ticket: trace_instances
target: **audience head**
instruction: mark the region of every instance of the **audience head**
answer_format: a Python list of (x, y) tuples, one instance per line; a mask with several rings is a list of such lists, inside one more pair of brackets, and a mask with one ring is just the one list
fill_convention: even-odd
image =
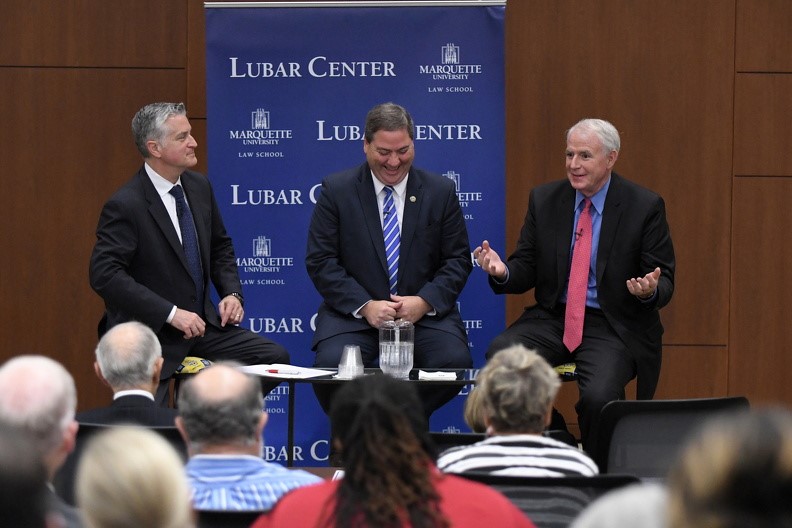
[(485, 421), (491, 434), (541, 434), (549, 423), (553, 404), (560, 386), (560, 381), (557, 374), (541, 356), (521, 345), (514, 345), (495, 354), (478, 374), (476, 392), (480, 391)]
[(146, 390), (153, 394), (156, 392), (163, 362), (161, 346), (157, 337), (149, 327), (138, 322), (125, 322), (110, 329), (100, 340), (96, 349), (96, 360), (94, 365), (97, 376), (112, 388), (115, 393), (121, 390), (139, 389)]
[(171, 445), (156, 433), (139, 427), (131, 426), (119, 426), (100, 433), (89, 441), (79, 463), (76, 488), (77, 503), (82, 512), (87, 526), (91, 528), (187, 528), (193, 525), (188, 485), (181, 460)]
[(401, 525), (406, 514), (411, 526), (439, 526), (445, 521), (439, 510), (439, 497), (432, 484), (433, 466), (428, 428), (421, 401), (415, 388), (411, 384), (382, 375), (359, 377), (343, 385), (334, 396), (330, 412), (333, 441), (342, 454), (346, 474), (339, 484), (335, 516), (336, 527), (355, 524), (352, 520), (363, 519), (362, 525), (375, 526)]
[(148, 141), (154, 141), (161, 142), (165, 137), (168, 131), (165, 125), (168, 118), (175, 116), (186, 116), (186, 109), (184, 103), (157, 102), (149, 104), (140, 109), (133, 118), (131, 123), (133, 135), (137, 148), (144, 158), (152, 157), (148, 145)]
[(73, 450), (78, 424), (74, 419), (76, 407), (76, 390), (73, 378), (60, 363), (47, 357), (31, 355), (21, 355), (8, 360), (0, 369), (0, 423), (20, 431), (28, 437), (30, 445), (34, 447), (43, 460), (51, 479), (66, 457)]
[(674, 528), (765, 528), (792, 527), (792, 416), (788, 411), (779, 409), (763, 410), (724, 414), (706, 423), (687, 445), (669, 474), (669, 527)]
[(47, 471), (38, 452), (31, 448), (25, 433), (4, 425), (0, 429), (0, 517), (4, 526), (35, 528), (44, 528), (51, 519), (47, 504)]
[(182, 384), (178, 398), (178, 409), (179, 415), (176, 419), (176, 424), (186, 441), (191, 455), (199, 453), (247, 453), (259, 456), (262, 444), (262, 432), (267, 420), (259, 378), (238, 370), (239, 364), (232, 362), (216, 362)]
[(464, 408), (464, 420), (473, 433), (484, 433), (487, 427), (484, 418), (484, 411), (482, 403), (482, 391), (475, 387), (469, 391)]

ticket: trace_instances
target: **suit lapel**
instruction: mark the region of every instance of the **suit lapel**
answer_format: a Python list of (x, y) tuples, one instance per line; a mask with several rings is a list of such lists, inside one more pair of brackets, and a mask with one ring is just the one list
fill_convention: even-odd
[(149, 205), (148, 209), (149, 213), (166, 238), (171, 248), (177, 256), (186, 270), (189, 270), (183, 248), (173, 224), (159, 194), (150, 180), (144, 169), (141, 169), (137, 176), (142, 187), (145, 198)]
[(416, 171), (411, 169), (408, 179), (404, 199), (404, 209), (400, 237), (400, 256), (398, 274), (399, 281), (409, 260), (409, 255), (421, 212), (423, 200), (423, 183)]
[(385, 253), (384, 242), (381, 219), (379, 212), (377, 198), (371, 175), (370, 170), (367, 164), (363, 164), (358, 176), (357, 189), (358, 197), (366, 226), (372, 244), (380, 261), (383, 272), (387, 275), (387, 263)]
[(564, 181), (564, 188), (562, 198), (558, 203), (558, 209), (554, 210), (556, 245), (557, 267), (557, 283), (561, 289), (558, 293), (559, 296), (565, 287), (569, 272), (571, 248), (571, 241), (574, 222), (574, 216), (575, 190)]
[(596, 276), (597, 284), (600, 284), (611, 249), (616, 237), (616, 233), (620, 220), (622, 212), (621, 206), (622, 196), (622, 192), (621, 179), (616, 173), (612, 173), (609, 187), (604, 206), (599, 238), (596, 268)]

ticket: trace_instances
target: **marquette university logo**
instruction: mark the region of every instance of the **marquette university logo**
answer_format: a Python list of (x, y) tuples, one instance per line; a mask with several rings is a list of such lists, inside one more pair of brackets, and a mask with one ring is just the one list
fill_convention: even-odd
[[(242, 146), (250, 147), (263, 146), (276, 146), (280, 145), (284, 142), (293, 138), (293, 131), (290, 129), (273, 129), (272, 126), (270, 112), (262, 107), (253, 109), (250, 113), (250, 124), (248, 128), (233, 130), (229, 130), (229, 139), (237, 142)], [(283, 157), (283, 152), (261, 151), (240, 151), (237, 157), (244, 158), (267, 157)]]
[[(483, 192), (469, 192), (471, 191), (463, 192), (461, 190), (461, 175), (453, 170), (446, 171), (442, 175), (454, 182), (457, 196), (461, 208), (465, 209), (470, 207), (474, 203), (483, 201)], [(465, 219), (470, 220), (474, 219), (472, 213), (465, 213)]]
[[(419, 73), (423, 75), (428, 75), (433, 81), (470, 81), (475, 76), (483, 73), (483, 68), (481, 64), (463, 64), (462, 59), (461, 48), (453, 43), (447, 43), (441, 47), (441, 55), (439, 64), (419, 65)], [(447, 93), (468, 93), (473, 92), (473, 86), (440, 86), (436, 85), (427, 87), (430, 93), (440, 92)]]
[[(247, 275), (276, 274), (280, 273), (285, 268), (291, 268), (294, 264), (294, 257), (275, 257), (272, 253), (272, 240), (266, 236), (260, 235), (252, 240), (252, 256), (244, 258), (237, 258), (237, 265), (239, 272)], [(246, 278), (241, 280), (242, 284), (247, 285), (284, 285), (285, 281), (281, 278)]]

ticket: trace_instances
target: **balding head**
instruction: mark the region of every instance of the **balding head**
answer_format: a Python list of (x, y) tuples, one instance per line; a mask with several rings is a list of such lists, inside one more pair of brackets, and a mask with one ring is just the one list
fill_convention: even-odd
[(68, 453), (72, 450), (77, 428), (74, 418), (76, 406), (76, 390), (73, 378), (60, 363), (48, 357), (33, 355), (24, 355), (12, 358), (0, 367), (0, 423), (20, 431), (27, 436), (29, 440), (43, 458), (51, 474), (60, 466)]
[(261, 439), (261, 432), (267, 417), (263, 410), (263, 398), (259, 379), (238, 370), (239, 365), (231, 362), (218, 362), (203, 370), (183, 384), (179, 392), (177, 424), (185, 437), (193, 454), (203, 452), (257, 452)]
[(110, 386), (114, 392), (122, 390), (138, 389), (147, 390), (153, 393), (158, 385), (160, 372), (163, 360), (160, 343), (153, 331), (147, 326), (137, 322), (126, 322), (113, 327), (102, 337), (96, 349), (96, 361), (95, 368), (98, 376)]

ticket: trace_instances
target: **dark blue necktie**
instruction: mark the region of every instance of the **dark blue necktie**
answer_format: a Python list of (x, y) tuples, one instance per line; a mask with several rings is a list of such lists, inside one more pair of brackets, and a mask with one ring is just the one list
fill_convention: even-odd
[(190, 273), (195, 284), (196, 290), (196, 306), (198, 313), (202, 313), (204, 289), (204, 285), (200, 253), (195, 227), (194, 220), (189, 207), (186, 202), (181, 185), (174, 185), (169, 192), (176, 200), (177, 215), (181, 233), (182, 243)]

